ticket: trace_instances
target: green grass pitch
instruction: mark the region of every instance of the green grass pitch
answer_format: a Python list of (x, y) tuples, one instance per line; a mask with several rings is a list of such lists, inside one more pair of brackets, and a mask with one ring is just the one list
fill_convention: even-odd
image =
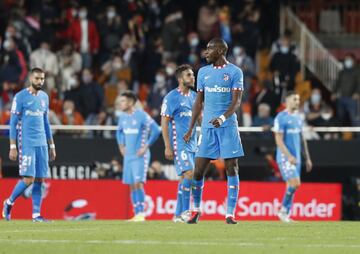
[(198, 225), (176, 224), (169, 221), (149, 221), (142, 223), (119, 221), (85, 221), (81, 222), (55, 221), (51, 223), (33, 223), (29, 221), (16, 220), (8, 222), (0, 220), (0, 254), (27, 253), (75, 254), (104, 253), (140, 253), (144, 254), (153, 253), (167, 253), (171, 254), (180, 253), (207, 253), (234, 253), (232, 254), (245, 253), (255, 254), (260, 253), (288, 254), (295, 253), (327, 254), (336, 253), (360, 253), (360, 222), (299, 222), (291, 224), (284, 224), (280, 222), (241, 222), (237, 225), (227, 225), (221, 222), (200, 221)]

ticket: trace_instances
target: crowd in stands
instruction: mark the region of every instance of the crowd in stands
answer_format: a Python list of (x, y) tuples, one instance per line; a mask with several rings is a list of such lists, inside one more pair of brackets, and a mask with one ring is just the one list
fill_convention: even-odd
[[(203, 0), (199, 1), (121, 0), (58, 1), (52, 0), (5, 0), (0, 3), (0, 102), (1, 113), (0, 124), (8, 124), (12, 99), (15, 93), (27, 85), (27, 71), (36, 66), (46, 70), (46, 84), (44, 90), (50, 95), (50, 120), (52, 124), (79, 125), (116, 125), (118, 113), (117, 102), (118, 95), (129, 88), (137, 93), (142, 107), (156, 120), (160, 120), (160, 109), (163, 97), (177, 85), (174, 75), (177, 66), (184, 63), (191, 64), (195, 72), (206, 63), (202, 56), (207, 43), (213, 37), (222, 37), (229, 45), (228, 60), (243, 69), (245, 89), (242, 106), (238, 113), (241, 126), (263, 126), (265, 130), (269, 131), (276, 113), (281, 110), (284, 91), (288, 90), (299, 89), (297, 80), (300, 70), (298, 45), (292, 40), (291, 31), (287, 31), (279, 37), (279, 17), (280, 1), (258, 1), (254, 0), (232, 1)], [(359, 125), (360, 108), (359, 104), (360, 76), (356, 58), (349, 53), (344, 60), (344, 68), (341, 72), (334, 93), (330, 93), (320, 86), (312, 85), (302, 97), (304, 119), (309, 125), (324, 126)], [(259, 52), (263, 49), (269, 49), (268, 62), (266, 75), (259, 75)], [(112, 137), (112, 133), (103, 132), (95, 133), (72, 132), (71, 135), (100, 135), (104, 137)], [(314, 138), (337, 138), (338, 135), (322, 135)], [(270, 137), (269, 133), (263, 134)]]

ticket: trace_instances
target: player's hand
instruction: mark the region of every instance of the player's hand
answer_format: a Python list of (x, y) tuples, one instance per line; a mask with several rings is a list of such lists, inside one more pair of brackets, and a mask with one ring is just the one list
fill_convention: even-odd
[(190, 140), (192, 135), (192, 130), (188, 130), (183, 137), (184, 140), (187, 144)]
[(14, 149), (10, 149), (9, 154), (9, 156), (10, 160), (15, 161), (16, 161), (18, 153), (17, 149), (16, 148)]
[(120, 147), (120, 152), (122, 156), (125, 156), (126, 152), (126, 151), (125, 147)]
[(311, 172), (311, 171), (313, 167), (313, 165), (311, 159), (307, 159), (306, 162), (306, 170), (307, 172)]
[(165, 150), (165, 158), (169, 160), (173, 160), (174, 159), (174, 155), (173, 151), (170, 147), (166, 147)]
[(210, 123), (216, 128), (220, 127), (222, 125), (223, 121), (219, 118), (215, 118), (210, 121), (208, 122)]
[(148, 148), (148, 147), (146, 144), (145, 146), (141, 148), (137, 151), (137, 155), (140, 157), (142, 157), (146, 152)]
[(54, 161), (56, 158), (56, 152), (55, 148), (50, 148), (49, 153), (50, 161)]
[(289, 161), (292, 165), (296, 165), (297, 163), (297, 161), (295, 157), (293, 156), (289, 156), (288, 161), (289, 159)]

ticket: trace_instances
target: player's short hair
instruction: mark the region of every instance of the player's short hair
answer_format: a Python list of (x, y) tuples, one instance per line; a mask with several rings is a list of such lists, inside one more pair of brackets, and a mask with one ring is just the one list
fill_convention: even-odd
[(217, 47), (222, 49), (223, 50), (223, 54), (225, 55), (228, 49), (228, 45), (227, 45), (226, 41), (219, 37), (214, 37), (216, 38), (211, 39), (209, 43), (211, 43), (215, 45)]
[(182, 74), (185, 70), (193, 70), (192, 66), (188, 64), (183, 64), (181, 65), (176, 68), (175, 75), (176, 79), (177, 79), (181, 78)]
[(31, 74), (36, 73), (45, 73), (45, 71), (42, 71), (44, 70), (38, 67), (34, 67), (36, 68), (31, 69), (30, 73), (31, 71)]
[(120, 96), (123, 96), (134, 101), (134, 104), (137, 100), (137, 97), (134, 92), (130, 90), (127, 90), (123, 92), (123, 94), (122, 92)]
[(291, 90), (287, 91), (286, 96), (286, 98), (287, 98), (293, 95), (298, 95), (298, 93), (296, 91)]

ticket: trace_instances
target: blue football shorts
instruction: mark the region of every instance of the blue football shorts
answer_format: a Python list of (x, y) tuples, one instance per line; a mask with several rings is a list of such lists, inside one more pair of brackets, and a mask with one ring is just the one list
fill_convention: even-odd
[(49, 167), (49, 161), (48, 146), (41, 146), (33, 147), (21, 146), (19, 149), (19, 176), (26, 176), (38, 178), (47, 178), (49, 174), (48, 175)]
[(227, 126), (229, 127), (209, 128), (201, 128), (201, 137), (199, 140), (197, 150), (195, 157), (199, 157), (212, 159), (216, 159), (220, 158), (227, 159), (240, 157), (244, 155), (244, 153), (240, 137), (237, 126)]
[(139, 182), (145, 183), (150, 161), (150, 153), (151, 152), (147, 151), (144, 156), (140, 157), (133, 155), (135, 156), (125, 156), (124, 160), (123, 173), (123, 183), (131, 185), (137, 183), (141, 183)]
[(277, 159), (277, 163), (279, 167), (282, 177), (284, 181), (288, 181), (288, 180), (296, 178), (300, 178), (301, 172), (301, 163), (299, 160), (296, 165), (292, 164), (287, 160), (285, 156), (281, 154)]

